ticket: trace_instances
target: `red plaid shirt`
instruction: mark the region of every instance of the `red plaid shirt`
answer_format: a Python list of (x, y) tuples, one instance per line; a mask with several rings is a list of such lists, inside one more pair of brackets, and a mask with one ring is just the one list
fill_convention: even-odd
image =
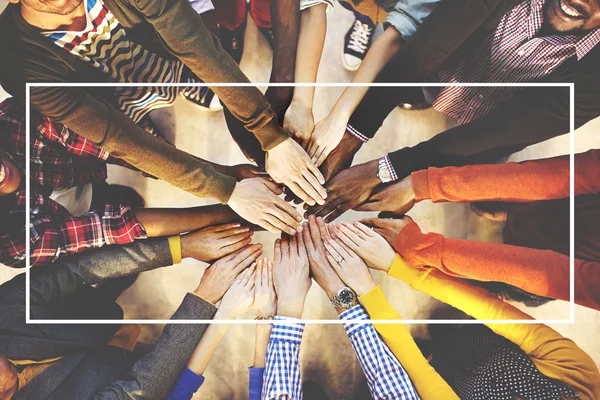
[[(504, 15), (494, 32), (457, 66), (439, 72), (440, 82), (459, 83), (474, 82), (521, 83), (538, 81), (553, 72), (568, 59), (576, 57), (578, 61), (600, 42), (600, 28), (582, 36), (557, 34), (545, 36), (537, 36), (543, 24), (543, 7), (546, 0), (526, 0), (514, 7)], [(438, 95), (433, 104), (435, 109), (457, 120), (461, 125), (488, 114), (501, 104), (512, 97), (521, 88), (515, 87), (445, 87)]]
[[(112, 162), (127, 166), (121, 161), (113, 158), (104, 150), (98, 147), (92, 142), (68, 130), (65, 126), (54, 123), (49, 119), (33, 113), (30, 126), (37, 128), (31, 134), (30, 152), (31, 156), (30, 197), (31, 266), (52, 262), (62, 255), (79, 253), (88, 248), (100, 247), (106, 244), (124, 244), (146, 237), (145, 229), (136, 219), (130, 207), (122, 204), (106, 204), (103, 212), (93, 211), (75, 218), (63, 207), (49, 197), (54, 189), (63, 189), (85, 184), (105, 181), (107, 176), (106, 163)], [(21, 187), (13, 194), (0, 197), (0, 204), (4, 228), (0, 228), (0, 262), (13, 267), (25, 267), (25, 218), (26, 194), (23, 182)], [(0, 103), (0, 145), (25, 175), (25, 149), (26, 143), (24, 107), (12, 98)]]

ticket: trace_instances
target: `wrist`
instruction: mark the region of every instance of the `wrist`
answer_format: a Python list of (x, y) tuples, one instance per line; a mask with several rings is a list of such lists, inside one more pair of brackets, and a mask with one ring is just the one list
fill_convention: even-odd
[(297, 95), (298, 91), (301, 87), (296, 87), (289, 108), (302, 108), (307, 110), (312, 111), (313, 103), (313, 96), (308, 94)]
[(205, 288), (201, 284), (193, 293), (198, 296), (214, 305), (220, 300), (222, 296), (220, 296), (216, 293)]
[(382, 183), (382, 182), (378, 175), (379, 167), (379, 159), (375, 159), (364, 164), (364, 168), (365, 182), (371, 187), (375, 187)]
[(341, 124), (347, 125), (352, 114), (352, 111), (347, 109), (346, 108), (342, 106), (338, 106), (337, 102), (336, 104), (330, 113), (328, 117), (329, 118), (330, 118), (332, 122), (335, 122)]
[(304, 305), (304, 301), (302, 300), (288, 299), (278, 299), (277, 310), (277, 315), (282, 316), (300, 319), (302, 316)]
[(374, 289), (377, 286), (375, 282), (371, 279), (353, 289), (354, 289), (357, 296), (360, 297)]
[(233, 310), (229, 309), (221, 304), (221, 305), (217, 310), (214, 317), (213, 316), (213, 320), (231, 320), (235, 319), (240, 315), (235, 315), (237, 314)]

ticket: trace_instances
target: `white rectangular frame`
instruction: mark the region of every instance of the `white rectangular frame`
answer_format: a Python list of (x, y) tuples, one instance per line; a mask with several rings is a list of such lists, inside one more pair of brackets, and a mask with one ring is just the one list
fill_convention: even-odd
[[(574, 136), (574, 83), (568, 83), (418, 83), (374, 83), (370, 84), (354, 83), (296, 83), (292, 84), (272, 83), (217, 83), (213, 84), (198, 84), (194, 86), (229, 87), (346, 87), (443, 87), (452, 86), (475, 87), (569, 87), (570, 97), (570, 236), (570, 318), (563, 320), (447, 320), (438, 319), (412, 320), (376, 320), (377, 324), (494, 324), (574, 324), (575, 305), (574, 298), (574, 166), (575, 141)], [(30, 315), (30, 229), (26, 228), (26, 324), (238, 324), (242, 325), (273, 324), (272, 320), (141, 320), (136, 319), (110, 320), (31, 320)], [(76, 87), (80, 88), (91, 87), (186, 87), (191, 85), (184, 83), (158, 84), (145, 83), (26, 83), (26, 176), (30, 175), (30, 87)], [(304, 324), (344, 324), (349, 322), (361, 324), (371, 324), (372, 320), (309, 320), (301, 319)], [(30, 180), (26, 179), (26, 209), (30, 210)], [(26, 227), (31, 226), (30, 213), (26, 212)], [(277, 324), (291, 324), (295, 321), (277, 321)]]

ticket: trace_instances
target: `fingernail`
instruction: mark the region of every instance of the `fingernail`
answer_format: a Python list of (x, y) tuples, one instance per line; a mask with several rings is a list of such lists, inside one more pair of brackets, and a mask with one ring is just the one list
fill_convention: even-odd
[(325, 203), (325, 201), (323, 200), (319, 200), (318, 203), (320, 205), (324, 205)]
[(303, 225), (304, 228), (308, 227), (308, 222), (304, 222)]
[(302, 232), (303, 230), (303, 225), (299, 225), (296, 229), (297, 232)]
[(289, 234), (293, 236), (294, 234), (295, 236), (296, 232), (294, 229), (290, 229), (289, 232)]
[(237, 227), (240, 227), (242, 225), (238, 223), (233, 226)]
[(298, 222), (302, 222), (302, 217), (301, 216), (297, 216), (296, 219)]

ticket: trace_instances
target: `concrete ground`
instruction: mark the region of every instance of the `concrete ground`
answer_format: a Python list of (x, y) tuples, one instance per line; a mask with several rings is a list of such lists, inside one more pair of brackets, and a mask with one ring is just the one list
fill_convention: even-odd
[[(355, 399), (355, 391), (364, 378), (341, 325), (309, 325), (306, 329), (302, 347), (301, 361), (304, 380), (314, 380), (326, 389), (331, 399)], [(178, 148), (221, 164), (238, 164), (246, 161), (228, 134), (222, 113), (205, 112), (183, 100), (178, 100), (174, 107), (155, 112), (153, 118), (166, 134), (173, 137)], [(135, 284), (118, 299), (128, 318), (145, 319), (166, 319), (174, 312), (186, 292), (195, 289), (207, 264), (186, 260), (180, 265), (142, 274)], [(252, 363), (254, 340), (254, 326), (233, 325), (219, 347), (206, 373), (206, 382), (194, 399), (247, 399), (247, 368)], [(398, 109), (389, 116), (377, 137), (361, 149), (354, 162), (359, 163), (379, 157), (389, 150), (417, 144), (446, 129), (449, 123), (443, 116), (431, 110), (409, 112)], [(435, 204), (423, 201), (409, 213), (425, 232), (436, 232), (455, 238), (501, 242), (502, 224), (486, 221), (473, 214), (466, 204)], [(145, 197), (148, 207), (182, 207), (210, 204), (163, 182), (145, 179), (139, 174), (117, 167), (109, 167), (109, 182), (131, 185)], [(345, 33), (353, 21), (352, 14), (337, 6), (328, 18), (327, 39), (319, 73), (319, 82), (348, 82), (352, 75), (341, 66), (341, 50)], [(414, 291), (405, 284), (376, 272), (375, 279), (380, 283), (392, 303), (405, 319), (428, 319), (434, 311), (445, 307), (428, 296)], [(575, 306), (575, 324), (558, 324), (551, 327), (573, 340), (600, 364), (600, 346), (596, 340), (600, 327), (600, 312)], [(269, 75), (271, 54), (266, 42), (256, 29), (253, 23), (249, 21), (242, 68), (254, 82), (267, 82)], [(569, 153), (568, 135), (526, 149), (510, 158), (515, 161), (553, 156)], [(320, 288), (315, 283), (308, 295), (304, 317), (312, 319), (335, 319), (336, 315)], [(326, 116), (343, 89), (319, 87), (316, 92), (314, 112), (317, 121)], [(600, 128), (600, 120), (595, 120), (577, 131), (576, 152), (600, 147), (600, 138), (596, 133)], [(567, 319), (569, 315), (568, 303), (556, 301), (535, 309), (521, 307), (537, 319)], [(141, 340), (148, 343), (156, 341), (163, 326), (145, 324)], [(255, 240), (264, 244), (266, 257), (271, 255), (274, 237), (267, 233), (258, 233)], [(419, 324), (409, 326), (415, 337), (426, 337), (426, 325)], [(0, 268), (0, 282), (9, 279), (19, 271)], [(370, 214), (348, 212), (340, 220), (352, 221)], [(254, 316), (250, 313), (243, 316), (249, 320)], [(5, 0), (0, 0), (0, 9), (4, 8)]]

